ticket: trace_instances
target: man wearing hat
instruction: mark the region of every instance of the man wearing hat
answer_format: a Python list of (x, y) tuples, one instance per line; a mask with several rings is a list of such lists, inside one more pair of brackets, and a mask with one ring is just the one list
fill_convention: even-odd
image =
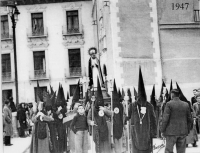
[(180, 100), (179, 97), (179, 90), (175, 89), (174, 88), (171, 92), (171, 99), (173, 99), (166, 104), (162, 120), (161, 131), (163, 136), (166, 137), (166, 144), (165, 153), (169, 153), (173, 152), (173, 148), (176, 143), (176, 145), (177, 153), (185, 153), (186, 145), (186, 137), (191, 129), (192, 125), (192, 117), (188, 103), (185, 102)]

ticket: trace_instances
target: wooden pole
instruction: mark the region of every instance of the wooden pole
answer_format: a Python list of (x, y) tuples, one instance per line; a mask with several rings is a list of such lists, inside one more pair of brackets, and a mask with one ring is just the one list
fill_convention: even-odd
[[(94, 121), (94, 107), (95, 95), (92, 95), (91, 97), (92, 105), (91, 104), (92, 108), (91, 106), (92, 114), (92, 121)], [(93, 130), (94, 124), (92, 127), (92, 140), (91, 145), (92, 153), (95, 152), (94, 149), (93, 142), (94, 128)], [(93, 89), (93, 94), (94, 94), (94, 87)], [(91, 95), (91, 94), (90, 93), (90, 95)]]
[(113, 130), (113, 112), (114, 114), (113, 109), (113, 94), (112, 96), (113, 92), (113, 89), (111, 85), (111, 111), (112, 109), (111, 118), (111, 147), (112, 153), (114, 153), (114, 143)]
[[(130, 153), (130, 144), (129, 143), (130, 137), (129, 132), (130, 134), (129, 127), (129, 120), (127, 120), (127, 140), (128, 138), (127, 142), (128, 148), (128, 153)], [(128, 103), (129, 97), (126, 92), (126, 95), (124, 99), (126, 104), (126, 115), (128, 118)]]

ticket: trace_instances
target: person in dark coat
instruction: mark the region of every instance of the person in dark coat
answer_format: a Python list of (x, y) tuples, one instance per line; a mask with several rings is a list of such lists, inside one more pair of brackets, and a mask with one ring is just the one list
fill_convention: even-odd
[(6, 100), (5, 103), (5, 105), (3, 109), (4, 119), (5, 120), (4, 125), (5, 136), (5, 140), (4, 142), (6, 146), (10, 146), (12, 145), (11, 142), (11, 137), (13, 133), (12, 124), (12, 112), (10, 106), (10, 102)]
[(192, 107), (194, 104), (194, 103), (198, 102), (197, 101), (196, 97), (197, 98), (198, 91), (199, 90), (195, 89), (193, 91), (194, 96), (191, 98)]
[(166, 104), (162, 120), (161, 130), (162, 134), (166, 139), (166, 145), (165, 152), (168, 153), (173, 152), (173, 148), (176, 143), (176, 145), (177, 153), (185, 153), (186, 147), (186, 137), (191, 129), (192, 129), (192, 121), (193, 121), (192, 117), (188, 103), (185, 102), (180, 100), (179, 97), (179, 90), (175, 89), (174, 88), (171, 92), (171, 99), (173, 99)]
[(20, 127), (19, 130), (19, 136), (23, 138), (24, 136), (25, 138), (25, 129), (27, 129), (26, 116), (25, 108), (24, 107), (24, 103), (20, 103), (19, 106), (17, 113), (17, 119), (19, 122)]

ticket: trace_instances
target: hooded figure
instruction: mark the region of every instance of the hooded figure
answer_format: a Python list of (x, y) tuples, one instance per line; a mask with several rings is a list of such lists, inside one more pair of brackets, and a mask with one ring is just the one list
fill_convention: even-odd
[(152, 138), (156, 137), (156, 119), (153, 106), (146, 100), (146, 93), (142, 75), (141, 69), (140, 67), (139, 73), (138, 92), (138, 98), (136, 102), (131, 105), (130, 104), (128, 119), (131, 119), (131, 127), (132, 147), (132, 151), (135, 153), (150, 153), (152, 150)]
[(122, 142), (123, 126), (123, 106), (121, 102), (120, 103), (120, 98), (118, 92), (117, 94), (117, 89), (116, 84), (114, 79), (114, 85), (113, 89), (114, 89), (112, 93), (113, 101), (113, 107), (112, 109), (114, 113), (113, 116), (113, 132), (114, 144), (114, 148), (116, 153), (122, 153)]
[[(100, 106), (104, 107), (104, 102), (102, 93), (100, 85), (99, 80), (97, 80), (97, 88), (96, 99), (93, 107), (89, 110), (87, 118), (88, 118), (88, 124), (91, 125), (92, 125), (91, 122), (94, 121), (94, 122), (96, 125), (97, 126), (93, 126), (93, 139), (95, 143), (95, 147), (96, 153), (110, 153), (111, 149), (109, 142), (109, 133), (108, 126), (106, 120), (106, 116), (110, 117), (111, 115), (110, 111), (102, 112), (104, 111), (100, 110)], [(94, 117), (94, 118), (92, 117), (93, 115)]]

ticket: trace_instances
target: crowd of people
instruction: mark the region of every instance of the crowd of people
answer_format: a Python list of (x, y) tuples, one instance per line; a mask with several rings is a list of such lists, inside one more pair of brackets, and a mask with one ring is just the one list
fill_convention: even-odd
[(11, 138), (13, 135), (12, 113), (15, 112), (17, 113), (17, 129), (19, 137), (24, 138), (25, 138), (31, 134), (33, 124), (31, 118), (31, 117), (33, 113), (33, 104), (31, 103), (21, 103), (16, 107), (12, 97), (8, 98), (10, 99), (4, 101), (3, 114), (3, 127), (4, 139), (4, 143), (6, 146), (10, 146), (12, 145), (11, 140)]
[[(200, 89), (193, 89), (194, 97), (192, 97), (191, 102), (188, 101), (177, 84), (177, 89), (173, 89), (172, 82), (169, 93), (163, 82), (159, 99), (156, 99), (155, 92), (155, 85), (151, 93), (150, 102), (147, 102), (147, 97), (141, 71), (141, 69), (139, 75), (138, 91), (132, 96), (129, 88), (127, 92), (129, 100), (123, 91), (118, 90), (114, 81), (111, 103), (104, 103), (104, 101), (99, 81), (97, 81), (97, 90), (93, 92), (94, 97), (86, 93), (85, 101), (79, 101), (80, 91), (79, 82), (74, 93), (71, 106), (69, 106), (64, 97), (63, 87), (59, 85), (58, 95), (51, 88), (51, 92), (48, 91), (45, 98), (42, 103), (42, 99), (38, 93), (38, 101), (30, 104), (20, 103), (17, 109), (17, 119), (19, 122), (19, 132), (21, 137), (28, 136), (32, 130), (32, 138), (30, 150), (31, 153), (65, 153), (86, 153), (90, 150), (97, 153), (108, 153), (112, 152), (119, 153), (131, 152), (138, 153), (151, 153), (153, 150), (153, 138), (157, 138), (166, 139), (165, 153), (173, 152), (174, 145), (176, 145), (177, 153), (185, 153), (186, 147), (191, 144), (193, 147), (197, 147), (198, 135), (200, 131)], [(5, 101), (5, 105), (3, 110), (4, 114), (4, 130), (6, 134), (5, 139), (5, 145), (11, 145), (10, 141), (12, 122), (12, 113), (10, 105), (10, 101)], [(92, 137), (93, 142), (90, 141), (90, 136)]]

